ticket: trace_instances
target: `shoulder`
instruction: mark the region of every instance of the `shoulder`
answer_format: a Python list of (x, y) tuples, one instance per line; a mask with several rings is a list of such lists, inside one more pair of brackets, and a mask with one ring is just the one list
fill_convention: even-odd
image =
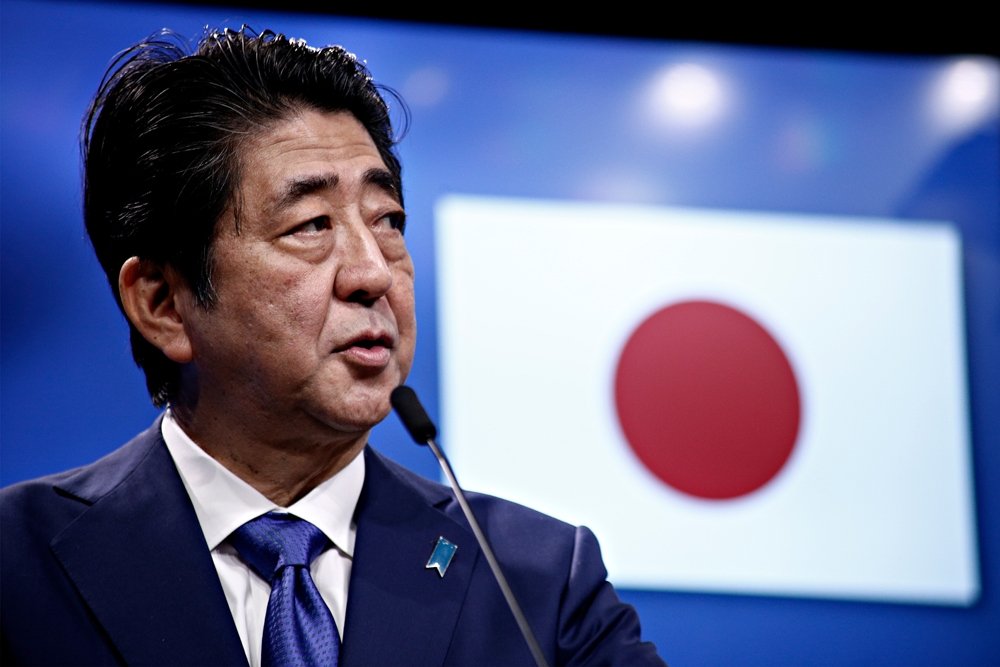
[(51, 538), (96, 502), (116, 488), (156, 449), (156, 445), (162, 442), (159, 435), (159, 419), (151, 427), (120, 447), (95, 462), (73, 469), (13, 484), (0, 490), (0, 527), (10, 544), (18, 542), (14, 535), (21, 537)]
[[(587, 527), (574, 525), (514, 502), (486, 494), (466, 492), (469, 503), (483, 531), (487, 536), (509, 582), (542, 642), (551, 641), (557, 664), (664, 665), (654, 646), (642, 640), (639, 620), (634, 608), (622, 602), (609, 581), (597, 538)], [(404, 486), (458, 523), (465, 523), (464, 514), (448, 486), (424, 478), (372, 451), (375, 468), (390, 475), (394, 483)], [(470, 589), (469, 599), (483, 609), (495, 609), (503, 602), (496, 598), (499, 591), (492, 579), (483, 589)], [(473, 635), (481, 641), (481, 624)]]
[[(480, 527), (512, 585), (519, 581), (528, 590), (548, 589), (548, 600), (555, 601), (562, 596), (561, 589), (571, 583), (578, 550), (593, 553), (586, 561), (595, 565), (592, 575), (602, 581), (606, 575), (596, 539), (586, 527), (578, 527), (518, 503), (491, 495), (465, 490), (465, 496)], [(369, 448), (366, 455), (366, 492), (392, 501), (381, 503), (380, 507), (392, 512), (394, 520), (415, 520), (416, 512), (428, 511), (450, 525), (457, 525), (467, 532), (469, 539), (475, 540), (469, 521), (450, 487), (421, 476)]]

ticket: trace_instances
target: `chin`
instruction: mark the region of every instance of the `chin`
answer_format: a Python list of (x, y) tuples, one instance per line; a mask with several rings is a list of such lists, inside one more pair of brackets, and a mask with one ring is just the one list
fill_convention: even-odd
[(320, 401), (313, 405), (319, 410), (317, 414), (322, 422), (340, 431), (361, 432), (369, 430), (386, 418), (391, 411), (390, 395), (393, 390), (403, 382), (405, 375), (402, 368), (389, 366), (380, 373), (366, 377), (355, 374), (346, 377), (342, 376), (336, 378), (312, 393), (313, 399)]
[(382, 395), (368, 398), (364, 400), (356, 400), (330, 407), (326, 421), (340, 430), (361, 432), (369, 430), (385, 419), (390, 414), (389, 390)]

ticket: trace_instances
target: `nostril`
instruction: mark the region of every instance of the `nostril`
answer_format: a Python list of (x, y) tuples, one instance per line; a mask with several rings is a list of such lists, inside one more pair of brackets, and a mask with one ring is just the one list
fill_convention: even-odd
[(357, 290), (350, 294), (347, 300), (353, 303), (359, 303), (367, 307), (372, 307), (377, 302), (381, 295), (374, 295), (365, 290)]

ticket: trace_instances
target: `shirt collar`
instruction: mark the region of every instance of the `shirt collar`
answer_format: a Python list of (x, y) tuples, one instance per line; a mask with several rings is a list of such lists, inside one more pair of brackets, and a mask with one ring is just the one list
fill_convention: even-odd
[(365, 473), (364, 456), (358, 455), (342, 470), (316, 487), (305, 496), (287, 508), (279, 507), (202, 450), (183, 430), (168, 409), (161, 423), (161, 433), (190, 498), (210, 550), (214, 550), (235, 530), (245, 522), (273, 510), (286, 511), (308, 521), (318, 527), (340, 551), (352, 558), (356, 531), (353, 517), (363, 484)]

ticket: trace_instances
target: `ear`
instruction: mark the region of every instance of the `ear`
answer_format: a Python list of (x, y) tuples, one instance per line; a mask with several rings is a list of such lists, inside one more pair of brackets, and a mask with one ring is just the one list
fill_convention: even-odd
[(193, 358), (191, 341), (185, 329), (183, 315), (193, 301), (193, 297), (186, 284), (174, 270), (151, 261), (132, 256), (122, 265), (119, 275), (119, 292), (126, 316), (147, 341), (159, 349), (170, 360), (180, 364), (189, 363)]

